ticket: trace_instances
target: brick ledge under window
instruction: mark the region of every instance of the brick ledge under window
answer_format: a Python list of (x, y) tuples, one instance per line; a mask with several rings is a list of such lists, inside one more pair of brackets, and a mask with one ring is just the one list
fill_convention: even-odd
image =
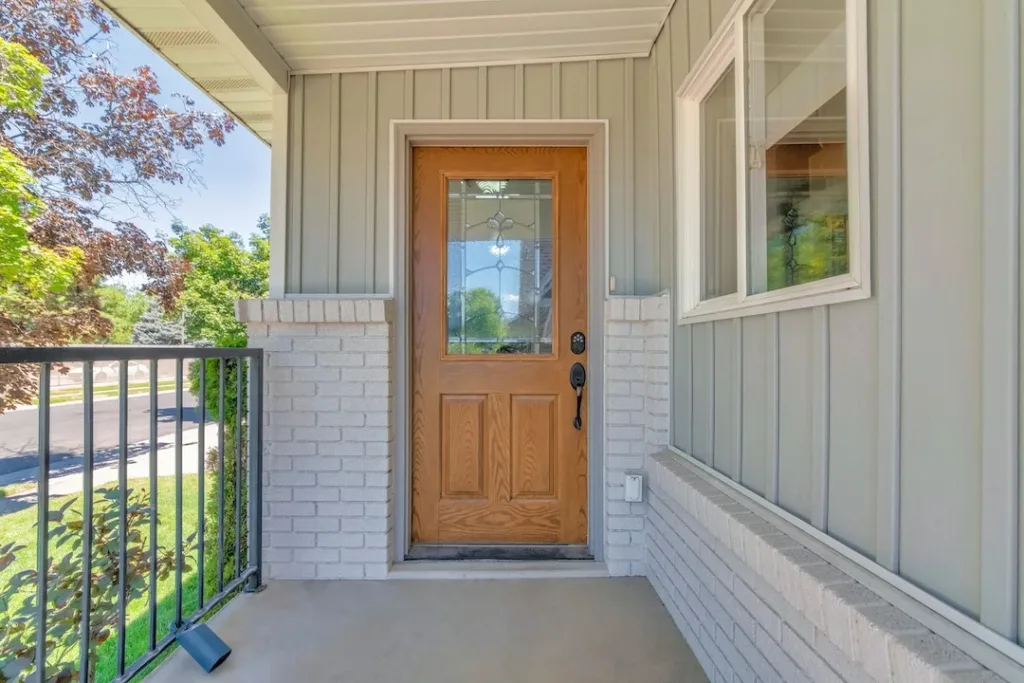
[(997, 683), (1006, 680), (985, 669), (959, 649), (842, 572), (687, 467), (677, 455), (665, 452), (647, 456), (646, 468), (648, 477), (647, 564), (648, 576), (713, 681), (715, 672), (729, 679), (748, 680), (803, 682), (894, 683)]

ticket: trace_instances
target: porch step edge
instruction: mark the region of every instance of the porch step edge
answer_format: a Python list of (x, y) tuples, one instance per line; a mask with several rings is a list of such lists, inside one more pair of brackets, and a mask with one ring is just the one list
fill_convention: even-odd
[(574, 560), (562, 561), (509, 561), (475, 560), (473, 561), (414, 561), (399, 563), (392, 566), (388, 574), (388, 579), (405, 580), (514, 579), (601, 578), (610, 577), (607, 567), (603, 562)]

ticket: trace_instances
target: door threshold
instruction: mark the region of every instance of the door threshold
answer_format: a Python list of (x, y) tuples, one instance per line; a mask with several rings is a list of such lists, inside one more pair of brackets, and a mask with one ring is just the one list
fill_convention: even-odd
[(417, 544), (413, 544), (406, 555), (406, 561), (459, 561), (474, 560), (535, 561), (592, 561), (594, 556), (586, 545), (528, 545), (520, 544), (496, 545)]
[(531, 561), (509, 560), (486, 560), (438, 561), (419, 560), (396, 563), (391, 568), (388, 575), (388, 580), (423, 580), (556, 579), (606, 578), (610, 576), (604, 563), (591, 560), (559, 560)]

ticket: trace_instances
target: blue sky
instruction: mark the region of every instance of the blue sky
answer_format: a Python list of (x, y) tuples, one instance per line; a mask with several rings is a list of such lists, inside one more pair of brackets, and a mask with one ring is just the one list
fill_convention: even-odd
[[(163, 186), (164, 193), (176, 200), (176, 206), (169, 212), (161, 208), (154, 209), (152, 220), (142, 216), (127, 217), (152, 236), (158, 231), (169, 234), (171, 220), (176, 217), (192, 228), (208, 222), (226, 231), (235, 231), (245, 236), (254, 232), (258, 215), (269, 212), (270, 170), (270, 148), (249, 130), (240, 125), (228, 136), (225, 146), (203, 145), (203, 161), (199, 170), (206, 187)], [(156, 74), (162, 91), (161, 101), (172, 104), (172, 94), (181, 94), (193, 98), (198, 108), (209, 111), (222, 111), (218, 104), (181, 75), (159, 55), (124, 28), (118, 28), (111, 35), (111, 50), (119, 72), (127, 72), (137, 66), (149, 65)]]

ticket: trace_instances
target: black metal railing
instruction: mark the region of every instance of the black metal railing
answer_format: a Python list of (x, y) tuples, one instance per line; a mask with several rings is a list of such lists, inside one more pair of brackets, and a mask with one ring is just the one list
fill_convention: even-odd
[[(7, 647), (18, 653), (21, 672), (33, 671), (30, 679), (44, 683), (57, 680), (95, 681), (99, 647), (111, 636), (116, 637), (113, 671), (103, 675), (108, 680), (129, 681), (175, 642), (176, 634), (199, 621), (240, 590), (255, 591), (261, 587), (262, 421), (263, 354), (261, 349), (123, 346), (55, 348), (0, 347), (0, 370), (11, 364), (34, 364), (38, 369), (38, 457), (35, 568), (21, 571), (0, 588), (0, 598), (17, 582), (24, 583), (19, 615), (7, 615)], [(82, 365), (81, 521), (68, 522), (65, 515), (73, 502), (59, 505), (50, 496), (52, 419), (51, 376), (69, 364)], [(93, 484), (96, 471), (94, 362), (118, 363), (117, 460), (116, 487), (101, 490)], [(159, 361), (174, 361), (174, 549), (160, 549), (160, 528), (167, 519), (159, 515)], [(129, 488), (129, 361), (149, 361), (148, 500), (139, 500)], [(195, 532), (186, 537), (184, 513), (183, 435), (186, 361), (198, 415)], [(206, 439), (208, 391), (207, 380), (213, 373), (218, 432), (216, 458), (207, 463)], [(156, 588), (173, 573), (173, 616), (169, 627), (160, 627), (158, 612), (171, 609)], [(195, 609), (184, 615), (183, 572), (195, 570)], [(134, 621), (148, 619), (143, 653), (134, 641), (129, 653), (128, 633)], [(0, 570), (5, 551), (11, 562), (14, 544), (8, 542), (0, 515)], [(217, 477), (215, 510), (208, 511), (206, 476)], [(71, 604), (77, 633), (69, 634), (67, 605)], [(67, 573), (81, 572), (78, 586), (67, 586)], [(144, 615), (132, 603), (149, 592)], [(206, 580), (216, 563), (215, 590)], [(207, 514), (216, 524), (216, 541), (208, 526)], [(102, 609), (95, 601), (117, 593)], [(26, 641), (18, 650), (16, 638), (20, 632)], [(0, 609), (19, 610), (8, 600)], [(228, 532), (234, 543), (225, 548)], [(132, 449), (133, 456), (146, 451)]]

